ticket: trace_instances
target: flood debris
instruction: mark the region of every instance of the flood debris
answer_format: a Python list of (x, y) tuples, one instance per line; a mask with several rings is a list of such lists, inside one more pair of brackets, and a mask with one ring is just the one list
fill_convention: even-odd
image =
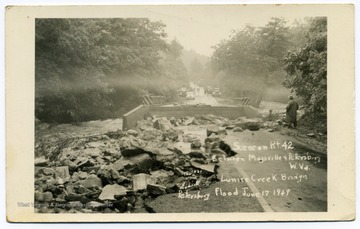
[[(268, 131), (276, 131), (279, 124), (275, 121), (257, 119), (249, 119), (242, 117), (232, 120), (212, 115), (196, 116), (197, 117), (170, 118), (149, 116), (138, 122), (135, 128), (124, 131), (119, 130), (106, 133), (88, 136), (75, 136), (60, 135), (56, 138), (38, 138), (35, 147), (35, 211), (39, 213), (89, 213), (93, 212), (112, 213), (123, 213), (128, 212), (141, 213), (154, 211), (146, 203), (160, 196), (181, 191), (203, 189), (218, 181), (216, 174), (219, 166), (216, 157), (230, 157), (236, 154), (222, 139), (226, 135), (234, 132), (251, 131), (256, 131), (262, 128)], [(201, 140), (198, 136), (187, 133), (186, 128), (198, 125), (205, 125), (204, 133), (205, 139)]]

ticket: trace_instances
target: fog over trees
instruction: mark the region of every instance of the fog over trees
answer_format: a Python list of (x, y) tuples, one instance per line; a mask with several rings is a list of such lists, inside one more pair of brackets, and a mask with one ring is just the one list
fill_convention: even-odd
[(257, 27), (248, 25), (239, 30), (234, 30), (229, 38), (221, 41), (213, 47), (213, 53), (210, 58), (185, 49), (177, 39), (169, 40), (165, 31), (166, 23), (146, 19), (120, 19), (36, 19), (35, 55), (36, 104), (35, 115), (41, 121), (63, 123), (76, 123), (89, 120), (119, 117), (126, 112), (140, 104), (142, 95), (147, 94), (167, 96), (171, 100), (176, 94), (178, 88), (189, 85), (189, 81), (201, 81), (203, 85), (209, 84), (218, 85), (226, 96), (240, 97), (254, 91), (261, 98), (266, 88), (289, 88), (301, 99), (309, 114), (326, 116), (327, 74), (327, 18), (307, 18), (289, 23), (283, 18), (271, 18), (266, 25)]
[(152, 93), (170, 95), (175, 92), (177, 87), (187, 81), (187, 73), (180, 59), (182, 47), (177, 41), (167, 42), (164, 30), (165, 25), (160, 22), (153, 22), (148, 19), (37, 19), (36, 25), (36, 117), (42, 121), (53, 122), (76, 122), (101, 118), (118, 117), (129, 109), (140, 104), (140, 93)]

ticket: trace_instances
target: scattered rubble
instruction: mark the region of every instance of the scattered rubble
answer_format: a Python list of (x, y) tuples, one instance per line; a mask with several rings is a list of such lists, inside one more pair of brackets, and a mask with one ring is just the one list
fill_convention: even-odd
[[(144, 120), (139, 121), (136, 128), (123, 131), (114, 131), (103, 134), (79, 137), (67, 137), (59, 135), (57, 139), (41, 139), (36, 142), (35, 151), (35, 208), (37, 213), (89, 213), (93, 212), (114, 213), (129, 212), (140, 213), (151, 212), (151, 209), (146, 207), (146, 201), (164, 195), (186, 190), (199, 190), (207, 187), (218, 180), (216, 176), (218, 167), (216, 157), (230, 157), (236, 154), (231, 147), (221, 140), (223, 136), (232, 132), (256, 131), (262, 128), (268, 131), (278, 131), (279, 122), (259, 119), (249, 119), (242, 117), (232, 120), (212, 115), (203, 116), (178, 118), (173, 117), (169, 119), (149, 116)], [(207, 125), (206, 137), (203, 141), (196, 136), (186, 133), (178, 127), (193, 125)]]

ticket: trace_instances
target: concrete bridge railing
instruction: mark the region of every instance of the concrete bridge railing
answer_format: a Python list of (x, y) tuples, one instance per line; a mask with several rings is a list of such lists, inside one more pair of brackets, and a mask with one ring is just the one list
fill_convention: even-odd
[(167, 106), (154, 106), (156, 105), (149, 106), (141, 105), (123, 115), (123, 130), (130, 129), (136, 127), (137, 122), (143, 119), (147, 115), (155, 115), (159, 117), (172, 117), (179, 118), (187, 116), (195, 116), (211, 114), (224, 117), (231, 119), (235, 119), (239, 117), (244, 117), (251, 118), (255, 117), (259, 114), (253, 107), (249, 106), (243, 106), (231, 107), (223, 106), (195, 105), (175, 106), (171, 107)]

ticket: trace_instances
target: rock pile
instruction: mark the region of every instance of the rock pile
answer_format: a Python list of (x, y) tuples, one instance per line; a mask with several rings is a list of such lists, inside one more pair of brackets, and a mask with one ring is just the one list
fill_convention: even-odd
[[(49, 141), (45, 139), (35, 146), (35, 210), (40, 213), (89, 213), (94, 212), (113, 213), (132, 212), (136, 213), (149, 212), (150, 210), (146, 208), (146, 202), (164, 194), (175, 193), (181, 190), (195, 190), (205, 188), (218, 180), (216, 176), (218, 166), (216, 158), (232, 156), (236, 154), (222, 139), (221, 135), (226, 135), (228, 130), (237, 131), (243, 131), (247, 129), (254, 131), (264, 127), (264, 123), (259, 119), (248, 119), (242, 118), (231, 120), (211, 115), (197, 117), (186, 117), (181, 119), (148, 117), (144, 120), (138, 122), (136, 128), (125, 131), (117, 131), (95, 136), (71, 138), (61, 138)], [(185, 134), (177, 126), (207, 125), (206, 138), (203, 142), (198, 138)]]

